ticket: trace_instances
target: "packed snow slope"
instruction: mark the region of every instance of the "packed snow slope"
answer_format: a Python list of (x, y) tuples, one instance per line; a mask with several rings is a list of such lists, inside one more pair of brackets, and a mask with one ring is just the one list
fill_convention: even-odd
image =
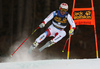
[(64, 59), (58, 59), (54, 60), (43, 60), (33, 61), (29, 62), (31, 61), (27, 62), (12, 62), (0, 63), (0, 69), (100, 69), (100, 59), (68, 59), (70, 60)]

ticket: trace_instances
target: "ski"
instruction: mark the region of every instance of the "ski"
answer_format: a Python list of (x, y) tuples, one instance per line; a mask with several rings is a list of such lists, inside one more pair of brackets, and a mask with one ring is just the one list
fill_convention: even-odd
[(39, 49), (40, 52), (46, 48), (51, 46), (55, 43), (52, 41), (53, 40), (49, 41), (43, 46)]
[(32, 46), (34, 45), (31, 45), (28, 51), (29, 55), (32, 51), (33, 50), (36, 48)]
[(44, 50), (44, 49), (48, 47), (48, 44), (47, 43), (39, 49), (40, 52)]

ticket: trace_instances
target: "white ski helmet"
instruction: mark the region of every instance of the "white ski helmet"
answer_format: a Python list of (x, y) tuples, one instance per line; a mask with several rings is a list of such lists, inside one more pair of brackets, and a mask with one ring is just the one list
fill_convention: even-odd
[(66, 3), (61, 3), (59, 7), (59, 9), (66, 9), (68, 12), (68, 4)]

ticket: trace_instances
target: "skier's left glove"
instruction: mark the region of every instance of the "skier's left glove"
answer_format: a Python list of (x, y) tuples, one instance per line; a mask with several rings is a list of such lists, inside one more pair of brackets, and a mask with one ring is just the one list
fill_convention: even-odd
[(45, 22), (44, 21), (38, 26), (41, 28), (45, 27)]
[(74, 29), (73, 28), (69, 30), (69, 35), (74, 35)]

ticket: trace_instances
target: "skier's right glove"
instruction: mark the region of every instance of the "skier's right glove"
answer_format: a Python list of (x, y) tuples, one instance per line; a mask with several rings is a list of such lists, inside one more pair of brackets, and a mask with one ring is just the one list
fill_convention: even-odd
[(74, 29), (73, 28), (69, 30), (69, 34), (72, 35), (74, 35)]
[(38, 26), (41, 28), (45, 27), (45, 22), (44, 21)]

